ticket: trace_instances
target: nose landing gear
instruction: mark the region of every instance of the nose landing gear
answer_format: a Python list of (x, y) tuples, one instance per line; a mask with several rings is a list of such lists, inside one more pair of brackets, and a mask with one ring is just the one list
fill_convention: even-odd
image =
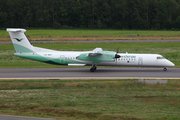
[(163, 68), (163, 71), (167, 71), (167, 68)]

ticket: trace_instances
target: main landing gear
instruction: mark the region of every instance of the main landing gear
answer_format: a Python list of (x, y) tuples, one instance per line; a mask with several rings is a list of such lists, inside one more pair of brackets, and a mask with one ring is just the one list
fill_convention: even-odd
[(163, 68), (163, 71), (167, 71), (167, 68)]
[(90, 72), (94, 72), (97, 68), (96, 65), (93, 65), (91, 69), (90, 68)]

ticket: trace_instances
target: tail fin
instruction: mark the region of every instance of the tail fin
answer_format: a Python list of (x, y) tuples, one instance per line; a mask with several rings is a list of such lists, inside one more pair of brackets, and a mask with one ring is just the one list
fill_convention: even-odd
[(7, 28), (7, 33), (8, 31), (10, 36), (15, 49), (16, 53), (30, 53), (34, 51), (35, 51), (33, 46), (32, 46), (24, 33), (25, 32), (27, 31), (24, 29), (9, 28)]

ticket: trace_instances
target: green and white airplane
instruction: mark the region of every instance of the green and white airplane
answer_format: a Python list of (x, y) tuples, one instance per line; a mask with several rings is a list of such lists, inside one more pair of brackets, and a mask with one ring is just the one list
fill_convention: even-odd
[(104, 52), (102, 48), (95, 48), (94, 50), (90, 51), (81, 52), (73, 51), (59, 51), (42, 48), (38, 47), (34, 47), (29, 41), (25, 34), (23, 33), (27, 31), (25, 29), (7, 28), (7, 30), (9, 33), (16, 52), (14, 55), (21, 57), (38, 61), (47, 63), (60, 65), (77, 66), (92, 66), (90, 70), (92, 72), (96, 71), (97, 66), (119, 66), (146, 67), (161, 67), (165, 68), (162, 70), (167, 71), (167, 67), (171, 67), (175, 66), (172, 62), (166, 59), (161, 55), (157, 54), (136, 54), (120, 53), (116, 52), (110, 51), (105, 51)]

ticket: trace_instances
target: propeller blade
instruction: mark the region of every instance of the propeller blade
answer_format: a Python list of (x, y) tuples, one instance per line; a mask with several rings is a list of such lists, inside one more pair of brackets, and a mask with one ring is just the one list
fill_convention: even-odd
[(117, 52), (115, 53), (119, 53), (119, 47), (118, 45)]
[(122, 56), (118, 55), (119, 51), (119, 47), (118, 45), (117, 50), (115, 56), (115, 60), (117, 64), (117, 59), (121, 57)]

